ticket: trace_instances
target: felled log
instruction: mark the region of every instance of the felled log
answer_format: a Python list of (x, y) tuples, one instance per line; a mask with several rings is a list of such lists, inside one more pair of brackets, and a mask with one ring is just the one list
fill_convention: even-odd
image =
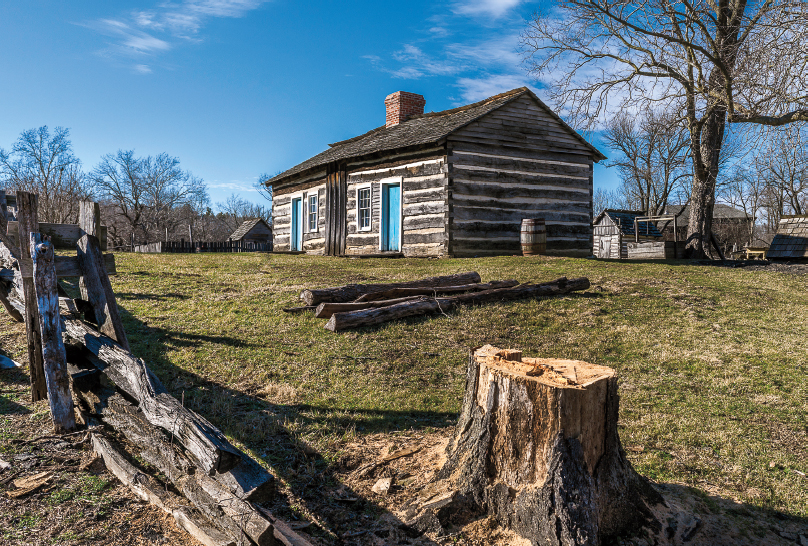
[[(517, 350), (509, 353), (488, 345), (472, 352), (468, 365), (463, 406), (454, 436), (447, 447), (447, 461), (436, 476), (448, 492), (446, 505), (433, 515), (444, 521), (461, 512), (492, 515), (503, 525), (535, 544), (550, 545), (597, 546), (629, 531), (636, 532), (645, 526), (662, 529), (649, 507), (662, 502), (662, 498), (648, 482), (634, 471), (624, 454), (617, 432), (619, 404), (617, 376), (611, 368), (573, 360), (523, 358)], [(415, 521), (423, 521), (431, 508), (427, 507)]]
[(473, 291), (480, 291), (494, 289), (513, 287), (521, 284), (515, 280), (505, 280), (503, 281), (492, 281), (488, 283), (479, 283), (454, 286), (427, 288), (397, 288), (375, 293), (364, 294), (357, 299), (356, 302), (367, 302), (384, 300), (411, 296), (426, 295), (432, 295), (458, 293)]
[(553, 282), (540, 284), (525, 284), (510, 288), (496, 289), (457, 295), (458, 296), (431, 298), (423, 297), (419, 299), (379, 308), (345, 312), (334, 313), (324, 327), (329, 330), (335, 332), (347, 329), (378, 324), (407, 317), (448, 311), (458, 304), (469, 303), (479, 303), (554, 296), (587, 289), (590, 285), (588, 279), (584, 278), (569, 279), (561, 278)]
[(351, 303), (329, 303), (325, 302), (316, 307), (315, 318), (329, 318), (335, 313), (340, 312), (344, 312), (385, 307), (400, 303), (422, 299), (422, 296), (410, 296), (406, 297), (379, 301), (349, 302)]
[(194, 458), (199, 467), (207, 474), (223, 473), (235, 467), (241, 460), (240, 454), (217, 428), (200, 416), (184, 407), (174, 398), (168, 394), (156, 378), (149, 371), (142, 360), (134, 356), (108, 337), (101, 334), (79, 320), (62, 316), (62, 330), (68, 338), (85, 346), (98, 359), (101, 370), (117, 387), (136, 400), (145, 417), (150, 423), (163, 429), (176, 438)]
[(49, 403), (54, 430), (58, 434), (70, 432), (76, 428), (72, 397), (67, 369), (66, 357), (61, 334), (59, 302), (56, 288), (57, 282), (53, 260), (54, 256), (53, 244), (42, 240), (41, 234), (31, 233), (29, 243), (33, 264), (36, 301), (39, 318), (38, 328), (42, 345), (43, 370), (45, 376)]
[(434, 277), (413, 281), (395, 283), (373, 284), (369, 285), (363, 284), (355, 284), (332, 288), (304, 290), (299, 297), (308, 305), (317, 305), (323, 302), (340, 303), (353, 301), (365, 294), (385, 291), (396, 288), (453, 286), (480, 282), (481, 278), (477, 272), (469, 272), (445, 276)]
[(166, 490), (155, 480), (132, 465), (104, 438), (97, 434), (91, 434), (94, 451), (102, 458), (108, 470), (114, 475), (141, 499), (172, 515), (179, 527), (185, 530), (200, 542), (208, 546), (235, 546), (236, 541), (208, 523), (196, 511), (191, 509), (180, 497)]

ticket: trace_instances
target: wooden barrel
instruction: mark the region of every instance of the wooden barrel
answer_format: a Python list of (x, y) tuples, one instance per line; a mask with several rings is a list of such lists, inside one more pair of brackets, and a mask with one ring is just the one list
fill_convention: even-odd
[(521, 241), (522, 251), (524, 256), (538, 255), (542, 255), (546, 254), (546, 228), (544, 219), (523, 219), (521, 225)]

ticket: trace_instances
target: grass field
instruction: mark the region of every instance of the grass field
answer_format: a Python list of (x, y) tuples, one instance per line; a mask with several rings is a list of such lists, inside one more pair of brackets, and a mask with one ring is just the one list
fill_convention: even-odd
[[(616, 368), (621, 378), (621, 439), (636, 470), (656, 481), (686, 484), (757, 506), (808, 517), (808, 480), (794, 471), (808, 472), (808, 277), (784, 273), (666, 263), (623, 263), (573, 259), (511, 257), (457, 260), (349, 260), (318, 257), (252, 254), (154, 255), (117, 255), (119, 274), (113, 281), (133, 352), (146, 360), (174, 395), (221, 427), (231, 439), (271, 466), (289, 483), (306, 478), (295, 464), (294, 449), (316, 449), (320, 467), (337, 464), (347, 443), (369, 433), (435, 430), (452, 426), (460, 407), (468, 349), (487, 343), (523, 350), (526, 355), (587, 360)], [(590, 291), (550, 300), (514, 302), (458, 309), (447, 316), (417, 318), (342, 334), (331, 333), (312, 314), (285, 314), (280, 309), (297, 305), (301, 289), (413, 278), (477, 270), (484, 280), (546, 281), (562, 276), (590, 278)]]

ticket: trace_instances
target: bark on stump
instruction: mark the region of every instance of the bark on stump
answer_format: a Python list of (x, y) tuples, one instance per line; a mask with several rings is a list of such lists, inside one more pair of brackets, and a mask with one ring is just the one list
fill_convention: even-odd
[(618, 410), (617, 378), (613, 369), (580, 361), (524, 358), (519, 351), (502, 350), (488, 345), (472, 352), (468, 368), (463, 408), (454, 436), (447, 448), (447, 461), (437, 476), (450, 492), (453, 501), (436, 512), (419, 514), (422, 521), (438, 519), (444, 524), (454, 516), (467, 512), (494, 515), (499, 523), (538, 545), (597, 545), (605, 540), (635, 532), (647, 525), (657, 530), (660, 526), (649, 509), (650, 505), (662, 503), (662, 498), (649, 483), (635, 472), (625, 457), (617, 432)]

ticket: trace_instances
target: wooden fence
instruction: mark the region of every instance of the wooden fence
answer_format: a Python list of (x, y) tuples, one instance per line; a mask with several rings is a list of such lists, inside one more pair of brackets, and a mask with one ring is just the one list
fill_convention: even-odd
[(174, 241), (153, 243), (142, 245), (135, 245), (133, 251), (143, 253), (189, 253), (212, 252), (270, 252), (274, 249), (272, 243), (260, 243), (244, 241), (207, 242), (190, 242), (182, 240), (178, 242)]

